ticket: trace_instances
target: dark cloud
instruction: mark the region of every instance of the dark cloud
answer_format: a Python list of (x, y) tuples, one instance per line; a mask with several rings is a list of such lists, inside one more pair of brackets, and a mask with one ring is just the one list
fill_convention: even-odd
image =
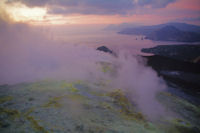
[(80, 1), (76, 3), (75, 2), (71, 2), (71, 0), (67, 1), (69, 2), (63, 3), (63, 5), (60, 9), (60, 7), (56, 7), (50, 8), (49, 12), (51, 13), (62, 14), (76, 13), (87, 14), (125, 14), (134, 7), (133, 1), (131, 0), (109, 0), (105, 1), (99, 0), (90, 0)]
[(165, 7), (170, 3), (177, 1), (175, 0), (137, 0), (137, 3), (141, 6), (149, 5), (154, 8), (161, 8)]
[(26, 5), (31, 7), (38, 6), (44, 6), (48, 3), (50, 3), (54, 0), (7, 0), (7, 3), (11, 3), (18, 2), (24, 3)]
[(170, 3), (176, 1), (174, 0), (164, 0), (166, 1), (160, 0), (7, 0), (8, 3), (17, 2), (21, 2), (31, 7), (38, 6), (44, 6), (48, 7), (49, 13), (56, 14), (70, 14), (74, 13), (87, 14), (125, 14), (129, 12), (130, 10), (134, 10), (135, 6), (138, 5), (140, 6), (151, 5), (152, 8), (162, 8), (166, 6)]

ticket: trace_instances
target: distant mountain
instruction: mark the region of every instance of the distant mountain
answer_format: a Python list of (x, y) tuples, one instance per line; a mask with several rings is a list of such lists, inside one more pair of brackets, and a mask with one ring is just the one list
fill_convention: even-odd
[[(119, 33), (126, 34), (126, 33), (129, 34), (135, 34), (139, 33), (137, 34), (144, 33), (141, 35), (145, 34), (149, 34), (148, 33), (162, 28), (166, 26), (173, 26), (182, 31), (196, 32), (200, 33), (200, 26), (194, 25), (184, 23), (170, 22), (172, 23), (158, 24), (160, 25), (144, 26), (137, 27), (135, 26), (133, 27), (129, 26), (129, 28), (125, 28), (120, 31)], [(146, 33), (143, 32), (148, 32)]]
[(147, 39), (163, 41), (171, 41), (188, 42), (193, 42), (200, 41), (200, 26), (193, 25), (189, 24), (181, 23), (168, 23), (164, 24), (149, 26), (145, 26), (134, 28), (128, 28), (124, 29), (117, 33), (123, 34), (134, 35), (142, 35), (146, 36)]
[(194, 25), (183, 23), (179, 23), (171, 22), (173, 23), (167, 23), (165, 26), (169, 25), (173, 26), (182, 31), (195, 32), (196, 32), (200, 33), (200, 26)]
[(187, 42), (196, 42), (200, 41), (200, 33), (192, 32), (182, 31), (173, 26), (166, 26), (158, 30), (154, 31), (151, 33), (147, 35), (146, 34), (146, 39), (154, 40), (159, 41), (170, 41)]

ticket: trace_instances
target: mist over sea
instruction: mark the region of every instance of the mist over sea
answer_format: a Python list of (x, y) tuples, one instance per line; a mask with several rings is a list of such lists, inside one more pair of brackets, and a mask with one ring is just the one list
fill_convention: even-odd
[[(49, 26), (41, 27), (32, 27), (27, 25), (19, 24), (14, 25), (10, 26), (5, 24), (1, 30), (4, 31), (1, 37), (0, 54), (1, 65), (0, 74), (1, 75), (0, 80), (0, 84), (13, 83), (17, 83), (34, 80), (40, 80), (44, 78), (49, 78), (48, 76), (56, 74), (60, 75), (63, 70), (68, 71), (67, 67), (82, 65), (81, 62), (77, 65), (78, 60), (82, 61), (82, 58), (95, 58), (99, 53), (96, 48), (103, 45), (108, 47), (116, 53), (120, 53), (122, 51), (129, 55), (146, 55), (140, 51), (142, 48), (146, 48), (158, 45), (167, 44), (171, 44), (168, 42), (156, 42), (148, 40), (143, 39), (142, 40), (143, 36), (135, 36), (123, 35), (119, 34), (115, 31), (108, 31), (104, 30), (104, 26), (95, 27), (93, 26), (57, 26), (53, 27)], [(101, 53), (102, 58), (106, 58), (107, 54)], [(77, 74), (75, 73), (70, 75), (72, 76)]]

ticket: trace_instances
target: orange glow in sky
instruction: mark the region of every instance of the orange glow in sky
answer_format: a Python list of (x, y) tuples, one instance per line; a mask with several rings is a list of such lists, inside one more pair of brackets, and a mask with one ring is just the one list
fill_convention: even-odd
[[(142, 13), (144, 9), (137, 9), (135, 13), (123, 15), (117, 14), (111, 15), (113, 14), (102, 14), (104, 15), (98, 14), (90, 14), (90, 15), (78, 13), (68, 14), (49, 14), (48, 12), (48, 8), (44, 6), (45, 7), (29, 7), (24, 4), (17, 2), (18, 3), (6, 4), (4, 0), (0, 2), (0, 13), (2, 13), (1, 11), (4, 10), (14, 22), (21, 22), (25, 23), (38, 25), (55, 24), (59, 25), (60, 24), (109, 24), (130, 23), (134, 23), (150, 24), (161, 23), (171, 21), (173, 21), (177, 19), (182, 19), (185, 17), (199, 17), (199, 14), (193, 14), (181, 13), (182, 12), (186, 10), (191, 10), (200, 11), (200, 1), (198, 0), (191, 0), (194, 2), (188, 2), (188, 0), (177, 0), (177, 2), (169, 4), (168, 6), (164, 8), (154, 9), (145, 9), (146, 12)], [(179, 11), (180, 13), (176, 13)]]
[(8, 12), (12, 18), (16, 21), (23, 21), (23, 22), (35, 20), (36, 21), (43, 21), (47, 11), (46, 10), (45, 8), (29, 8), (23, 5), (18, 5), (20, 6), (14, 6), (9, 8), (8, 11)]

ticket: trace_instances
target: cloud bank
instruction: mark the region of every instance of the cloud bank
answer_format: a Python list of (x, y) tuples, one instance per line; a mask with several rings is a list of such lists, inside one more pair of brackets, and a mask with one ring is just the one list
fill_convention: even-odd
[(177, 0), (134, 0), (135, 2), (136, 3), (142, 6), (144, 6), (148, 5), (154, 8), (163, 8), (167, 6), (169, 4), (176, 1)]
[(167, 6), (170, 3), (174, 2), (176, 0), (164, 0), (166, 1), (160, 0), (7, 0), (7, 4), (8, 3), (20, 2), (30, 7), (40, 6), (43, 7), (47, 7), (49, 12), (49, 13), (54, 14), (80, 14), (102, 14), (106, 15), (121, 14), (126, 14), (133, 10), (138, 6), (141, 8), (145, 6), (150, 6), (153, 8), (163, 8)]

